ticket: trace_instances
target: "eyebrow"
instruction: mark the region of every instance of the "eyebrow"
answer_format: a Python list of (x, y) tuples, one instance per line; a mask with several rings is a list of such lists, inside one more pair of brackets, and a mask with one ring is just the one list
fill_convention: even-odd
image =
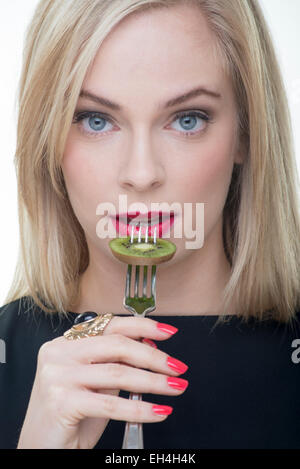
[[(198, 87), (186, 92), (183, 94), (169, 100), (165, 103), (159, 105), (159, 109), (165, 108), (169, 108), (182, 103), (194, 97), (202, 95), (206, 95), (212, 97), (216, 99), (220, 99), (222, 94), (209, 90), (204, 87)], [(113, 110), (117, 111), (121, 111), (122, 107), (118, 104), (108, 99), (94, 94), (86, 90), (81, 90), (80, 95), (81, 98), (85, 98), (90, 100), (94, 102), (105, 106)]]

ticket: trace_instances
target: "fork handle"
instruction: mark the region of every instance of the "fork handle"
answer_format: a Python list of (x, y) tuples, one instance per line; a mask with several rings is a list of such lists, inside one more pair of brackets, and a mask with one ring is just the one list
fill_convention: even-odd
[[(141, 422), (136, 423), (130, 422), (126, 422), (126, 424), (123, 442), (122, 449), (144, 449), (143, 440), (143, 427)], [(130, 393), (129, 398), (131, 400), (142, 400), (142, 394), (138, 393)]]

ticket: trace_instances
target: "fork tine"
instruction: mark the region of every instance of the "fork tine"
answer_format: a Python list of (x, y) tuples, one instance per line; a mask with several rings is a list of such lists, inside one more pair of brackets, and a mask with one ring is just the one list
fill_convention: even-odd
[(154, 299), (156, 299), (156, 265), (154, 265), (152, 266), (151, 281), (151, 296), (154, 296)]
[(135, 278), (135, 283), (134, 296), (137, 297), (138, 297), (139, 285), (139, 278), (140, 266), (136, 265)]
[(157, 229), (155, 226), (154, 233), (154, 244), (156, 244), (156, 233)]
[(128, 298), (130, 295), (131, 276), (132, 274), (132, 265), (128, 265), (126, 277), (125, 293), (125, 297)]
[(130, 241), (132, 245), (133, 242), (134, 228), (136, 226), (132, 225), (131, 236), (131, 240)]
[(138, 239), (138, 243), (141, 243), (141, 230), (142, 232), (141, 228), (142, 230), (142, 226), (140, 223), (139, 225)]
[(143, 297), (146, 297), (147, 295), (147, 290), (146, 292), (147, 286), (147, 273), (148, 269), (147, 266), (144, 266), (144, 270), (143, 283)]

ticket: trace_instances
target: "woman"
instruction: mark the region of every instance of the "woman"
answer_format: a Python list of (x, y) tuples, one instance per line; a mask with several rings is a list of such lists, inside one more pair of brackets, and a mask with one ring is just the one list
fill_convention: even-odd
[[(256, 0), (152, 0), (93, 1), (41, 0), (28, 31), (21, 85), (16, 159), (19, 193), (21, 248), (15, 279), (1, 312), (1, 336), (7, 345), (7, 362), (3, 369), (3, 447), (34, 448), (121, 448), (125, 421), (144, 423), (145, 448), (273, 448), (299, 447), (299, 376), (294, 346), (298, 338), (300, 254), (296, 163), (293, 155), (288, 109), (282, 81), (265, 21)], [(157, 310), (144, 319), (124, 315), (122, 304), (127, 266), (112, 257), (107, 240), (100, 237), (96, 227), (98, 203), (109, 202), (117, 208), (119, 195), (127, 195), (129, 204), (144, 203), (147, 209), (156, 202), (191, 204), (194, 217), (197, 202), (205, 205), (204, 244), (198, 249), (186, 249), (186, 233), (173, 241), (178, 248), (173, 259), (157, 267)], [(103, 335), (70, 342), (62, 335), (77, 316), (86, 311), (113, 312), (115, 316), (104, 328)], [(128, 391), (143, 393), (143, 402), (127, 400)], [(187, 214), (175, 213), (175, 223), (183, 225)], [(163, 341), (158, 348), (154, 341)]]

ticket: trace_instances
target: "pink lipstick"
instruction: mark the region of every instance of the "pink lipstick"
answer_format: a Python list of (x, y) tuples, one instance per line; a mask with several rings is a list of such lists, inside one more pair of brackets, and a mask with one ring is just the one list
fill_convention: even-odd
[(149, 237), (153, 237), (155, 228), (156, 228), (156, 236), (161, 237), (170, 230), (174, 223), (175, 215), (173, 211), (169, 212), (159, 212), (149, 211), (148, 213), (142, 214), (139, 212), (130, 212), (122, 214), (118, 214), (110, 217), (117, 233), (124, 237), (131, 236), (132, 227), (134, 226), (134, 234), (138, 232), (141, 226), (141, 235), (145, 236), (147, 230)]

